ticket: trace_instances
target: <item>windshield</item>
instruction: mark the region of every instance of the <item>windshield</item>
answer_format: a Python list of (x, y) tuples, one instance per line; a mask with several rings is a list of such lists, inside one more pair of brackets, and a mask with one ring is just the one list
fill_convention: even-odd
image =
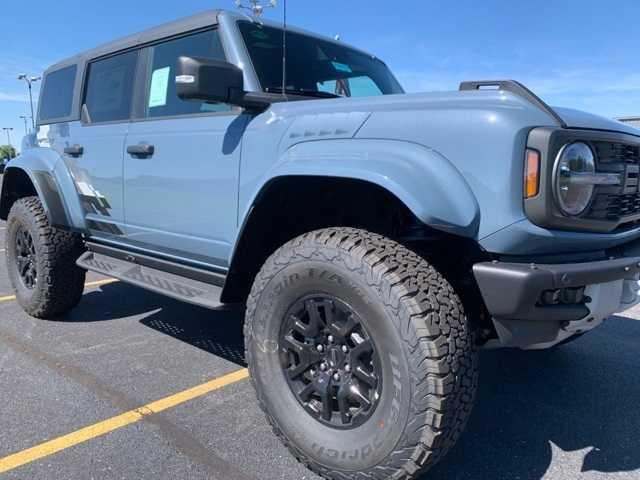
[[(296, 93), (314, 96), (321, 98), (374, 96), (404, 93), (402, 88), (384, 63), (374, 57), (328, 41), (292, 32), (287, 32), (287, 76), (286, 89), (287, 93)], [(282, 93), (282, 56), (283, 34), (282, 30), (244, 21), (238, 23), (261, 86), (265, 92)]]

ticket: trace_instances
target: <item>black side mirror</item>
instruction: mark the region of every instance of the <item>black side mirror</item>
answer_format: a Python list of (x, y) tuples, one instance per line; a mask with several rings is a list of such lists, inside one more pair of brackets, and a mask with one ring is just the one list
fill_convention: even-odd
[(242, 70), (234, 65), (226, 62), (212, 59), (181, 56), (178, 60), (178, 70), (176, 80), (177, 95), (184, 100), (198, 100), (234, 104), (238, 105), (244, 94), (244, 82)]
[(261, 93), (245, 92), (243, 71), (232, 63), (206, 58), (181, 56), (178, 60), (178, 71), (175, 79), (177, 94), (182, 100), (197, 100), (209, 102), (220, 102), (243, 107), (249, 110), (261, 112), (268, 108), (275, 99), (271, 96)]

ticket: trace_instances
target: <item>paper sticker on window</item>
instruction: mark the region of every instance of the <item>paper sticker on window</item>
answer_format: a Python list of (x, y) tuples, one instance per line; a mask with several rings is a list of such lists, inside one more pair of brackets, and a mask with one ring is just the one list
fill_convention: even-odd
[(157, 107), (166, 105), (170, 70), (170, 66), (153, 71), (152, 76), (149, 97), (149, 108)]
[(342, 63), (336, 62), (335, 61), (331, 63), (337, 71), (339, 71), (348, 73), (352, 73), (353, 72), (350, 66)]

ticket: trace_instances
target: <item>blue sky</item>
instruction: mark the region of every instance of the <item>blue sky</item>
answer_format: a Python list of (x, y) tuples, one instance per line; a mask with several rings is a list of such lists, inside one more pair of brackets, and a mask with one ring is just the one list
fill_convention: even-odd
[[(553, 105), (578, 108), (610, 117), (640, 115), (640, 0), (456, 0), (407, 0), (391, 2), (379, 0), (288, 0), (290, 23), (328, 35), (340, 34), (343, 40), (372, 52), (387, 62), (408, 91), (453, 90), (461, 80), (507, 78), (520, 80)], [(14, 127), (12, 143), (17, 144), (25, 130), (19, 115), (28, 114), (26, 86), (14, 78), (21, 72), (38, 74), (51, 63), (106, 41), (209, 8), (234, 8), (233, 0), (111, 0), (107, 1), (71, 0), (32, 0), (28, 2), (5, 1), (0, 12), (0, 127)], [(268, 17), (280, 18), (282, 10), (267, 12)], [(0, 144), (7, 142), (3, 134)]]

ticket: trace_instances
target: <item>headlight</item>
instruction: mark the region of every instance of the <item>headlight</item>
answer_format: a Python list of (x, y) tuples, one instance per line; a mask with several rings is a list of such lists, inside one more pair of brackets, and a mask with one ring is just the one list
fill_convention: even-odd
[(594, 185), (581, 180), (588, 176), (593, 176), (595, 172), (595, 158), (592, 150), (586, 143), (576, 142), (565, 146), (559, 153), (554, 170), (555, 195), (559, 206), (563, 213), (572, 216), (580, 215), (588, 206), (594, 193)]

